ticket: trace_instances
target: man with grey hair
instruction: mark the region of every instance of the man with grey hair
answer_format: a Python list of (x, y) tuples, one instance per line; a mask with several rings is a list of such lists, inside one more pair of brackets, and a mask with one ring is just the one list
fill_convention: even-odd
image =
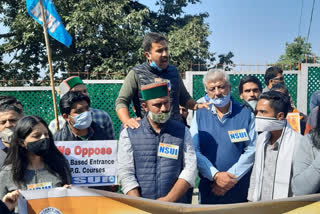
[(209, 103), (210, 101), (210, 97), (209, 99), (208, 92), (206, 87), (206, 83), (215, 78), (217, 78), (222, 75), (224, 79), (225, 77), (228, 83), (229, 81), (229, 77), (228, 75), (224, 76), (223, 71), (224, 70), (216, 69), (210, 69), (204, 76), (202, 80), (202, 82), (204, 86), (205, 91), (205, 95), (197, 100), (197, 103)]
[(197, 157), (197, 163), (200, 176), (199, 193), (199, 200), (201, 204), (222, 204), (246, 202), (250, 177), (254, 159), (255, 151), (256, 134), (255, 130), (254, 115), (247, 109), (242, 107), (242, 105), (234, 101), (230, 95), (231, 87), (228, 76), (224, 71), (214, 70), (210, 70), (204, 77), (204, 85), (207, 93), (206, 98), (210, 104), (208, 109), (203, 108), (198, 110), (194, 115), (191, 127), (191, 132)]

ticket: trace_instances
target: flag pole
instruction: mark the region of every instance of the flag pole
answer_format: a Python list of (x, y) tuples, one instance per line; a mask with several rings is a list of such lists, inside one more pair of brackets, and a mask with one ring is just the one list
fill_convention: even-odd
[(54, 110), (56, 125), (56, 127), (58, 131), (60, 130), (58, 118), (57, 106), (56, 99), (55, 90), (53, 73), (52, 68), (51, 51), (49, 43), (49, 39), (47, 29), (47, 25), (45, 16), (44, 11), (42, 0), (40, 0), (40, 6), (42, 19), (43, 23), (43, 27), (45, 39), (47, 53), (49, 65), (50, 79), (52, 94)]

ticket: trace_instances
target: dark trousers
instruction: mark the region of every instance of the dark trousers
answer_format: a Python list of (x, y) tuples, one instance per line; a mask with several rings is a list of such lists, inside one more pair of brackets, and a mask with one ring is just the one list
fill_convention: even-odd
[(199, 203), (204, 204), (225, 204), (238, 203), (247, 202), (247, 196), (248, 192), (251, 173), (251, 170), (245, 174), (238, 182), (238, 183), (223, 196), (218, 196), (211, 192), (211, 186), (213, 182), (208, 180), (208, 179), (201, 177), (199, 187)]

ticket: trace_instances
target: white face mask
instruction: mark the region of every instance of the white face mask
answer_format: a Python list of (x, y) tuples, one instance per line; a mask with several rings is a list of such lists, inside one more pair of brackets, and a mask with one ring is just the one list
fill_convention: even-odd
[(254, 111), (255, 111), (256, 107), (258, 101), (256, 100), (251, 100), (247, 101), (247, 102)]
[(0, 138), (3, 142), (8, 143), (10, 143), (13, 136), (15, 127), (8, 127), (10, 128), (5, 128), (4, 130), (0, 132)]
[(258, 132), (270, 131), (281, 130), (285, 127), (286, 123), (286, 120), (279, 120), (275, 118), (271, 117), (268, 117), (256, 116), (255, 121), (255, 130)]

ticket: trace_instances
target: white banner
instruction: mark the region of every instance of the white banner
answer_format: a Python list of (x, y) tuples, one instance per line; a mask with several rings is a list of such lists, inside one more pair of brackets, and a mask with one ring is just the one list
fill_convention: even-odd
[(107, 140), (105, 141), (56, 141), (55, 143), (59, 151), (65, 156), (69, 163), (71, 169), (72, 177), (72, 184), (82, 186), (101, 186), (112, 185), (117, 184), (117, 175), (116, 171), (117, 161), (117, 140)]
[[(255, 202), (221, 205), (193, 205), (165, 202), (130, 196), (104, 191), (78, 187), (71, 187), (70, 189), (64, 188), (56, 188), (44, 190), (24, 191), (20, 191), (19, 201), (18, 202), (20, 214), (107, 214), (117, 214), (121, 213), (130, 214), (142, 214), (149, 213), (174, 214), (181, 213), (216, 214), (220, 213), (227, 214), (246, 214), (250, 213), (269, 214), (280, 214), (289, 212), (302, 214), (316, 213), (320, 213), (320, 194), (295, 197), (278, 200), (270, 201)], [(292, 210), (300, 208), (298, 213)]]

